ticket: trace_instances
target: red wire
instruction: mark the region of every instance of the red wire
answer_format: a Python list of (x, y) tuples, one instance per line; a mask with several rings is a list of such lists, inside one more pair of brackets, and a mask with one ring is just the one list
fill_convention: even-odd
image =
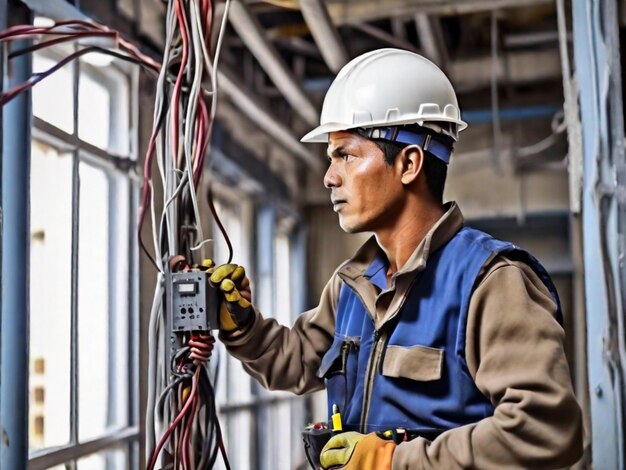
[(200, 368), (198, 368), (194, 374), (192, 382), (192, 389), (188, 398), (184, 406), (181, 411), (170, 425), (165, 433), (159, 442), (152, 455), (147, 469), (151, 470), (154, 468), (157, 459), (165, 443), (171, 434), (183, 418), (197, 397), (197, 390), (199, 379)]
[(179, 0), (176, 0), (174, 4), (175, 8), (175, 12), (178, 20), (183, 46), (183, 52), (180, 66), (175, 84), (172, 100), (173, 113), (172, 136), (174, 161), (176, 167), (178, 165), (178, 143), (179, 121), (179, 104), (180, 94), (182, 86), (182, 82), (187, 64), (188, 56), (188, 37), (181, 4)]
[(184, 429), (181, 435), (181, 444), (178, 451), (182, 451), (182, 456), (183, 468), (191, 468), (190, 463), (190, 453), (192, 450), (190, 435), (192, 430), (194, 419), (198, 409), (199, 400), (195, 400), (193, 404), (192, 409), (188, 416), (186, 417), (187, 421), (185, 424)]
[(208, 116), (207, 107), (201, 94), (198, 98), (199, 102), (199, 113), (197, 127), (197, 135), (198, 133), (196, 152), (197, 158), (194, 163), (194, 182), (197, 187), (203, 167), (208, 138), (207, 139)]

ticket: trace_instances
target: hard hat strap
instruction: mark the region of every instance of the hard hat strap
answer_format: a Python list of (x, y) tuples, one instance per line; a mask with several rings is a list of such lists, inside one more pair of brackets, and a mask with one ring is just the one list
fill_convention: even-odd
[(425, 151), (427, 151), (447, 164), (449, 164), (452, 149), (449, 145), (439, 141), (437, 138), (426, 132), (422, 133), (418, 133), (401, 128), (398, 126), (383, 127), (360, 129), (365, 136), (371, 139), (381, 139), (401, 143), (408, 145), (418, 145)]

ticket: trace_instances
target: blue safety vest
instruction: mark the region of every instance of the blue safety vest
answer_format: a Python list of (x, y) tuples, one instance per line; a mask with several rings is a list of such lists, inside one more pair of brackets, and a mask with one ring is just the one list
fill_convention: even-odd
[[(558, 309), (557, 318), (562, 323), (561, 309), (556, 290), (546, 271), (533, 256), (510, 243), (497, 240), (478, 230), (464, 227), (443, 246), (431, 254), (423, 271), (418, 273), (398, 314), (375, 331), (374, 322), (355, 291), (344, 282), (338, 300), (334, 341), (322, 360), (318, 375), (325, 378), (330, 416), (332, 404), (338, 405), (342, 414), (345, 429), (364, 433), (400, 428), (422, 433), (426, 436), (478, 421), (493, 414), (493, 404), (477, 388), (468, 369), (465, 357), (466, 324), (470, 299), (481, 267), (497, 252), (523, 260), (537, 273), (551, 293)], [(381, 252), (363, 275), (382, 291), (387, 290), (387, 261)]]

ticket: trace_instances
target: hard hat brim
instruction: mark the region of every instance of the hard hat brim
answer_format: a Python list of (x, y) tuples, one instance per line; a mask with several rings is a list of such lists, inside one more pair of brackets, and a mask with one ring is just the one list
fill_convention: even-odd
[(426, 122), (451, 122), (458, 125), (459, 132), (467, 128), (467, 123), (459, 119), (443, 119), (438, 116), (434, 119), (428, 119), (428, 116), (421, 116), (422, 119), (417, 120), (413, 117), (397, 122), (363, 123), (360, 125), (340, 123), (328, 123), (318, 126), (302, 137), (300, 141), (304, 143), (328, 143), (328, 134), (332, 132), (344, 131), (360, 127), (380, 127), (397, 126), (409, 124), (417, 124), (422, 125)]
[(340, 123), (326, 123), (315, 128), (302, 137), (300, 141), (304, 143), (328, 143), (328, 133), (346, 130), (351, 126), (346, 126), (346, 124)]

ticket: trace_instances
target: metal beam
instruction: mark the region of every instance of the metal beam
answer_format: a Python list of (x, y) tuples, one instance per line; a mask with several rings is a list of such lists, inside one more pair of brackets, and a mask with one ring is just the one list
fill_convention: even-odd
[(372, 37), (380, 40), (390, 45), (418, 53), (418, 49), (411, 43), (399, 37), (394, 36), (381, 29), (366, 23), (350, 23), (349, 26), (362, 32)]
[(554, 0), (424, 0), (385, 0), (384, 4), (379, 0), (348, 2), (344, 0), (327, 0), (327, 7), (330, 15), (336, 25), (350, 23), (371, 21), (384, 18), (401, 17), (410, 17), (417, 12), (442, 16), (468, 14), (506, 8), (517, 8), (554, 3)]
[(302, 14), (323, 57), (330, 70), (337, 73), (348, 60), (348, 54), (340, 37), (336, 28), (334, 27), (325, 4), (320, 0), (299, 0)]
[(447, 67), (448, 59), (447, 49), (444, 42), (443, 35), (439, 18), (435, 16), (431, 16), (421, 12), (415, 14), (415, 23), (419, 38), (420, 46), (423, 51), (425, 56), (442, 68)]
[[(514, 83), (530, 83), (544, 80), (561, 79), (561, 68), (559, 50), (555, 48), (541, 51), (510, 52), (499, 55), (496, 65), (497, 80), (505, 80), (505, 69), (509, 71), (507, 78)], [(455, 60), (449, 63), (447, 72), (455, 86), (457, 93), (469, 92), (489, 86), (492, 73), (492, 60), (490, 55), (476, 58)]]
[(274, 138), (287, 149), (291, 151), (309, 167), (316, 171), (321, 171), (323, 160), (314, 155), (302, 144), (299, 141), (287, 127), (282, 124), (273, 116), (259, 103), (252, 97), (243, 90), (241, 84), (234, 78), (234, 74), (225, 71), (222, 65), (218, 71), (218, 90), (226, 93), (235, 105), (264, 131)]
[(306, 95), (304, 91), (279, 54), (273, 44), (268, 41), (260, 24), (240, 0), (234, 0), (231, 4), (229, 15), (229, 20), (239, 36), (253, 54), (274, 83), (297, 113), (310, 125), (318, 125), (319, 115), (315, 107)]

